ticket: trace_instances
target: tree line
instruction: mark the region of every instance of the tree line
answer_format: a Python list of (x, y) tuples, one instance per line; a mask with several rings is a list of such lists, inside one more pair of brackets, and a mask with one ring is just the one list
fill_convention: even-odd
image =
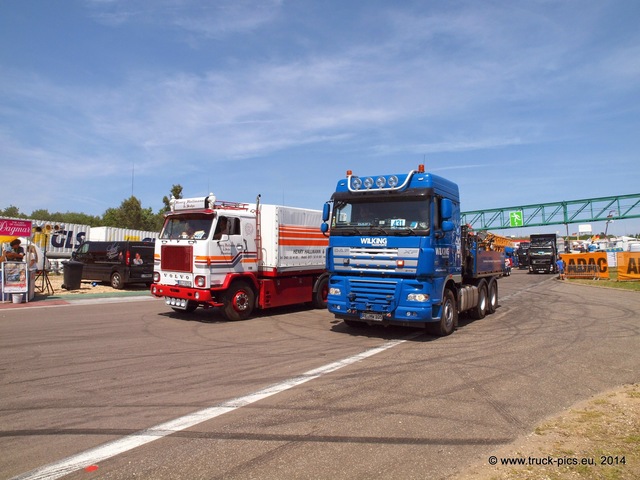
[(87, 225), (91, 227), (105, 226), (148, 231), (160, 231), (162, 227), (165, 213), (170, 210), (170, 197), (182, 198), (182, 186), (178, 184), (172, 186), (170, 194), (162, 198), (163, 206), (157, 213), (153, 213), (152, 208), (143, 208), (139, 199), (134, 196), (124, 200), (119, 207), (107, 209), (100, 217), (76, 212), (50, 212), (46, 209), (36, 209), (30, 215), (20, 212), (19, 208), (13, 205), (0, 210), (0, 217), (19, 218), (45, 221), (54, 223)]

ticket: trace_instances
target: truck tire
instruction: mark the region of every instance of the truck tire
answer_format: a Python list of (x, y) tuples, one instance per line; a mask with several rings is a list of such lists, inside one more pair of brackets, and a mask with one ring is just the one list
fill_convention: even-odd
[(316, 309), (323, 309), (327, 308), (328, 284), (328, 277), (326, 276), (319, 280), (317, 290), (313, 294), (312, 306)]
[(470, 317), (476, 320), (484, 318), (487, 312), (488, 297), (487, 288), (487, 284), (485, 280), (481, 280), (477, 286), (478, 290), (478, 302), (476, 306), (470, 310)]
[(488, 291), (488, 295), (487, 314), (493, 314), (497, 310), (498, 302), (498, 282), (493, 278), (489, 283)]
[(237, 282), (232, 284), (224, 296), (223, 301), (223, 312), (226, 318), (231, 321), (243, 320), (248, 318), (253, 311), (255, 300), (255, 294), (250, 286), (243, 282)]
[(458, 313), (457, 304), (453, 292), (449, 289), (445, 289), (444, 292), (441, 310), (441, 317), (439, 322), (427, 324), (427, 331), (431, 334), (439, 336), (448, 336), (454, 331), (458, 323)]
[(117, 289), (123, 289), (124, 285), (121, 274), (117, 271), (113, 272), (110, 278), (110, 283), (112, 288)]

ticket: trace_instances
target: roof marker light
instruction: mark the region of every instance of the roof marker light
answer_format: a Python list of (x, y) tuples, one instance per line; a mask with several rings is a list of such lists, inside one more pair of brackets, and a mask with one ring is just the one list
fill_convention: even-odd
[(425, 171), (425, 169), (424, 164), (419, 164), (418, 167), (418, 173), (424, 173)]

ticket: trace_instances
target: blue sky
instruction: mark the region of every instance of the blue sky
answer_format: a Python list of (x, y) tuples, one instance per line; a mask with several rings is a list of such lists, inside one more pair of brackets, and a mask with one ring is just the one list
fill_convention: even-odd
[[(39, 208), (99, 215), (133, 195), (156, 212), (174, 184), (182, 184), (186, 198), (213, 192), (222, 200), (253, 202), (259, 192), (264, 202), (320, 209), (348, 168), (361, 175), (405, 173), (425, 162), (427, 170), (459, 183), (464, 211), (635, 193), (640, 192), (640, 2), (633, 0), (422, 1), (276, 0), (1, 0), (0, 7), (0, 158), (4, 174), (0, 207), (15, 205), (26, 215)], [(640, 221), (614, 222), (608, 229), (615, 234), (640, 233)]]

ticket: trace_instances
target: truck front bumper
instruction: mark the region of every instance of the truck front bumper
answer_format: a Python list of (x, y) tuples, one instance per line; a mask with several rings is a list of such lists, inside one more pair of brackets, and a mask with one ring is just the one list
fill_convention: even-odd
[[(360, 278), (352, 280), (343, 278), (335, 278), (330, 280), (329, 291), (327, 302), (328, 310), (340, 319), (364, 322), (369, 324), (398, 325), (418, 325), (439, 320), (439, 318), (434, 318), (434, 313), (439, 316), (437, 308), (433, 306), (430, 293), (429, 286), (414, 281), (392, 280), (364, 279)], [(413, 301), (408, 299), (419, 294), (422, 301)]]
[(159, 298), (163, 298), (192, 301), (197, 303), (214, 307), (222, 306), (223, 304), (213, 297), (211, 291), (206, 289), (196, 289), (189, 287), (185, 287), (174, 285), (168, 285), (153, 283), (150, 288), (151, 294)]

